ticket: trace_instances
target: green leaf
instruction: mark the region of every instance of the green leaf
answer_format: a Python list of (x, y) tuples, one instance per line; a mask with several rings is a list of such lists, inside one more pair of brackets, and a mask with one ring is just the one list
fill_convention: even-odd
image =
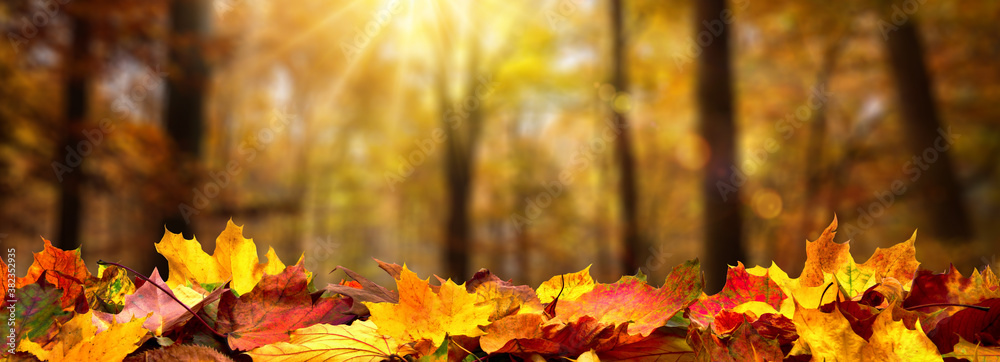
[(17, 301), (15, 305), (16, 325), (15, 330), (19, 332), (20, 339), (26, 338), (35, 341), (43, 340), (56, 321), (70, 314), (60, 307), (61, 290), (41, 279), (38, 283), (27, 285), (17, 290), (15, 295)]

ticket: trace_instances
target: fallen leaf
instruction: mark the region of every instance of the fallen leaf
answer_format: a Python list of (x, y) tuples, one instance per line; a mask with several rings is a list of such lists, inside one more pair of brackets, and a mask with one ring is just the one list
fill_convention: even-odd
[(578, 272), (566, 274), (559, 276), (555, 276), (543, 283), (537, 288), (536, 293), (541, 303), (551, 303), (558, 295), (562, 301), (575, 299), (593, 289), (595, 284), (589, 273), (590, 266)]
[(300, 264), (286, 267), (283, 272), (276, 275), (265, 275), (250, 292), (238, 297), (231, 293), (223, 293), (218, 309), (217, 324), (219, 333), (228, 333), (228, 342), (230, 347), (236, 350), (251, 350), (267, 344), (289, 340), (289, 336), (293, 331), (316, 324), (340, 324), (349, 322), (354, 319), (353, 315), (345, 314), (350, 309), (348, 304), (343, 298), (329, 297), (315, 297), (308, 292), (308, 282), (305, 270)]
[(204, 252), (200, 243), (195, 239), (187, 240), (180, 234), (176, 234), (166, 231), (161, 241), (155, 245), (157, 251), (167, 259), (170, 273), (166, 284), (172, 287), (189, 284), (195, 282), (202, 284), (224, 283), (231, 280), (230, 288), (239, 295), (249, 292), (266, 273), (272, 275), (280, 273), (285, 267), (272, 248), (267, 249), (267, 263), (259, 263), (256, 246), (252, 239), (245, 239), (242, 234), (243, 227), (235, 225), (230, 219), (225, 229), (216, 240), (216, 249), (211, 256)]
[(373, 259), (378, 263), (379, 267), (385, 271), (396, 280), (400, 279), (403, 267), (397, 264), (389, 264), (377, 259)]
[(60, 324), (70, 318), (70, 312), (66, 312), (61, 308), (60, 301), (62, 291), (47, 282), (45, 278), (40, 278), (36, 283), (23, 286), (15, 291), (13, 309), (15, 313), (14, 324), (11, 328), (15, 333), (15, 343), (25, 338), (44, 344), (52, 340), (58, 330), (57, 323)]
[(600, 359), (596, 353), (592, 350), (588, 351), (581, 354), (577, 357), (576, 362), (598, 362), (601, 360)]
[(398, 295), (396, 292), (383, 287), (344, 267), (338, 265), (337, 269), (341, 269), (358, 283), (361, 288), (357, 288), (345, 285), (329, 284), (326, 288), (328, 292), (349, 296), (351, 299), (351, 308), (348, 312), (358, 316), (366, 316), (370, 314), (368, 309), (363, 302), (383, 302), (398, 303)]
[(986, 311), (973, 308), (966, 308), (942, 320), (928, 335), (940, 352), (945, 353), (951, 352), (953, 347), (960, 339), (987, 346), (996, 346), (1000, 336), (1000, 298), (994, 298), (985, 300), (976, 304), (977, 306), (990, 308)]
[[(721, 311), (713, 323), (724, 323), (728, 327), (703, 329), (699, 328), (694, 324), (690, 325), (691, 330), (688, 334), (688, 341), (694, 351), (697, 359), (701, 361), (775, 361), (782, 360), (784, 356), (777, 340), (761, 336), (748, 320), (744, 314), (726, 311)], [(723, 329), (724, 333), (718, 333)]]
[[(531, 314), (518, 314), (507, 316), (491, 323), (484, 328), (485, 335), (480, 338), (480, 346), (486, 352), (491, 354), (504, 349), (511, 341), (522, 340), (532, 340), (545, 338), (541, 327), (544, 320), (540, 314), (533, 313)], [(506, 349), (512, 349), (512, 346)]]
[(476, 305), (488, 305), (492, 310), (489, 320), (494, 321), (506, 316), (522, 311), (526, 312), (542, 310), (541, 304), (533, 288), (524, 285), (516, 286), (508, 281), (504, 281), (492, 274), (486, 269), (481, 269), (471, 280), (466, 282), (466, 290), (476, 295)]
[(340, 325), (318, 324), (291, 332), (288, 342), (279, 342), (262, 346), (246, 353), (256, 360), (281, 361), (293, 362), (304, 361), (377, 361), (389, 360), (391, 356), (403, 354), (400, 343), (391, 337), (380, 333), (372, 321), (355, 321), (350, 325)]
[(848, 243), (841, 244), (833, 241), (838, 225), (838, 221), (836, 215), (830, 225), (824, 230), (816, 241), (808, 242), (806, 247), (807, 257), (803, 271), (799, 278), (803, 286), (818, 286), (824, 283), (824, 279), (823, 272), (833, 274), (851, 261)]
[(98, 333), (96, 328), (91, 322), (93, 313), (78, 314), (61, 327), (58, 337), (44, 346), (37, 344), (29, 339), (22, 340), (17, 350), (30, 353), (44, 361), (111, 361), (122, 360), (130, 353), (137, 349), (147, 335), (147, 331), (142, 326), (145, 318), (137, 318), (126, 323), (113, 323), (106, 331)]
[(926, 336), (918, 323), (916, 330), (910, 330), (900, 321), (893, 321), (892, 310), (887, 310), (877, 316), (873, 326), (873, 333), (867, 344), (861, 350), (861, 358), (865, 361), (942, 361), (943, 359), (932, 341)]
[[(204, 305), (218, 300), (226, 289), (221, 287), (206, 295), (202, 295), (185, 286), (177, 286), (173, 289), (178, 290), (178, 294), (170, 290), (161, 278), (155, 267), (149, 281), (140, 286), (134, 294), (129, 295), (124, 298), (124, 308), (120, 313), (114, 314), (94, 311), (94, 323), (98, 325), (98, 331), (104, 331), (113, 320), (120, 324), (129, 321), (136, 317), (148, 316), (145, 320), (143, 326), (157, 336), (161, 336), (192, 319), (195, 316), (170, 296), (172, 295), (177, 298), (196, 314)], [(160, 289), (156, 285), (166, 289), (169, 294)]]
[(598, 348), (598, 355), (602, 360), (611, 361), (656, 362), (670, 361), (674, 362), (695, 361), (695, 355), (691, 347), (687, 342), (684, 335), (678, 335), (668, 332), (662, 327), (647, 336), (643, 337), (620, 335), (621, 339), (604, 341)]
[(914, 277), (919, 265), (915, 258), (916, 254), (914, 244), (916, 237), (916, 232), (906, 241), (886, 249), (878, 248), (864, 264), (857, 264), (850, 253), (850, 241), (840, 244), (833, 241), (838, 225), (836, 216), (831, 225), (827, 227), (816, 241), (807, 243), (807, 259), (800, 279), (803, 286), (817, 286), (824, 283), (824, 273), (832, 274), (837, 278), (843, 291), (849, 298), (858, 295), (865, 290), (880, 282), (882, 278), (889, 277), (895, 278), (903, 285), (907, 285)]
[(230, 362), (234, 361), (214, 348), (197, 345), (186, 345), (174, 344), (169, 346), (146, 351), (140, 354), (131, 356), (123, 361), (126, 362), (150, 362), (183, 361)]
[(442, 343), (446, 335), (475, 337), (483, 334), (479, 326), (489, 324), (489, 317), (493, 310), (487, 305), (476, 305), (476, 295), (466, 291), (464, 285), (457, 285), (449, 280), (440, 286), (439, 292), (435, 293), (431, 288), (427, 280), (421, 280), (404, 265), (397, 283), (399, 303), (365, 303), (371, 313), (370, 320), (379, 326), (380, 333), (390, 336), (401, 343), (418, 342), (422, 340), (430, 340), (436, 347)]
[(859, 266), (860, 269), (877, 276), (879, 280), (886, 278), (892, 278), (898, 281), (900, 285), (905, 286), (909, 285), (914, 278), (920, 264), (916, 259), (915, 241), (918, 233), (914, 231), (910, 238), (902, 243), (898, 243), (887, 249), (877, 248), (871, 257), (863, 264)]
[(765, 338), (777, 340), (779, 344), (787, 355), (789, 351), (784, 349), (790, 349), (792, 344), (799, 338), (794, 322), (783, 315), (774, 313), (764, 314), (751, 323), (759, 334)]
[(742, 263), (738, 262), (737, 266), (728, 268), (726, 284), (720, 292), (711, 296), (707, 296), (703, 293), (689, 308), (688, 316), (693, 323), (697, 323), (703, 328), (711, 324), (713, 317), (719, 312), (726, 309), (730, 309), (748, 302), (762, 302), (776, 309), (780, 308), (782, 302), (786, 297), (780, 286), (770, 279), (767, 273), (759, 276), (747, 273)]
[(674, 268), (667, 277), (661, 288), (655, 288), (634, 277), (625, 277), (615, 284), (598, 284), (589, 291), (574, 299), (560, 300), (554, 321), (561, 321), (565, 323), (578, 320), (584, 316), (591, 316), (603, 324), (618, 326), (628, 324), (628, 334), (647, 335), (657, 328), (662, 326), (673, 316), (687, 307), (701, 295), (703, 283), (697, 260), (692, 260)]
[(100, 310), (104, 305), (115, 309), (108, 312), (120, 312), (125, 302), (125, 296), (132, 294), (136, 291), (134, 283), (130, 280), (124, 270), (116, 266), (103, 264), (98, 267), (98, 276), (95, 278), (88, 278), (85, 282), (85, 292), (88, 303), (92, 309)]
[(812, 359), (818, 361), (861, 361), (860, 356), (861, 349), (865, 346), (866, 341), (852, 330), (850, 323), (836, 307), (830, 312), (825, 312), (817, 308), (807, 308), (796, 303), (796, 308), (793, 320), (800, 338), (794, 343), (812, 355)]
[[(550, 357), (561, 357), (574, 356), (592, 349), (612, 348), (622, 335), (627, 335), (626, 331), (627, 325), (623, 324), (617, 327), (609, 324), (602, 324), (593, 317), (585, 316), (569, 323), (547, 323), (536, 328), (528, 327), (530, 323), (544, 318), (537, 314), (530, 314), (530, 318), (519, 318), (520, 315), (512, 315), (490, 325), (485, 328), (487, 335), (480, 338), (480, 344), (485, 352), (492, 353), (509, 353), (524, 357), (532, 355), (544, 355)], [(499, 338), (490, 335), (495, 334), (501, 334), (500, 330), (508, 326), (513, 327), (517, 326), (517, 321), (507, 319), (517, 319), (526, 324), (524, 329), (519, 332), (502, 334)]]
[(44, 244), (42, 252), (33, 253), (34, 260), (29, 268), (25, 277), (17, 278), (16, 288), (35, 283), (43, 275), (48, 282), (63, 290), (63, 294), (60, 300), (60, 304), (64, 310), (71, 310), (76, 308), (80, 298), (84, 299), (82, 304), (86, 304), (84, 293), (84, 285), (91, 275), (80, 255), (80, 248), (67, 251), (54, 247), (49, 240), (43, 239)]
[(832, 311), (835, 304), (836, 310), (840, 312), (849, 322), (853, 331), (868, 342), (874, 332), (873, 327), (877, 317), (881, 313), (875, 308), (852, 301), (838, 301), (827, 305), (821, 308), (824, 312)]
[(944, 357), (959, 358), (975, 362), (982, 361), (1000, 361), (1000, 348), (988, 347), (971, 343), (965, 339), (959, 338), (959, 342), (953, 346), (953, 352), (944, 355)]
[(1000, 286), (991, 272), (985, 276), (976, 271), (969, 277), (964, 277), (952, 264), (947, 272), (938, 274), (928, 270), (920, 270), (912, 283), (911, 289), (903, 303), (903, 307), (913, 307), (921, 305), (940, 303), (963, 304), (975, 304), (987, 299), (1000, 298)]

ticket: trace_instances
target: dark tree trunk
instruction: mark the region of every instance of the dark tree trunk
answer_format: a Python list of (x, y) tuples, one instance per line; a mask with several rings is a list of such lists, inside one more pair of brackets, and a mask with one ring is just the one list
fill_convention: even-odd
[[(705, 210), (704, 229), (706, 240), (705, 260), (706, 292), (720, 291), (725, 284), (727, 265), (734, 265), (744, 259), (739, 191), (720, 191), (720, 185), (739, 186), (731, 184), (732, 166), (736, 165), (735, 144), (736, 130), (733, 113), (732, 79), (730, 61), (729, 37), (731, 25), (726, 27), (714, 37), (711, 43), (704, 47), (698, 60), (697, 81), (697, 105), (700, 118), (700, 133), (710, 147), (710, 154), (702, 186)], [(703, 0), (696, 3), (695, 33), (706, 31), (702, 24), (718, 21), (726, 6), (725, 0)]]
[[(624, 255), (622, 255), (621, 266), (626, 274), (636, 273), (639, 269), (639, 258), (642, 248), (637, 219), (637, 183), (635, 177), (634, 157), (632, 152), (627, 119), (624, 112), (620, 112), (611, 107), (616, 127), (619, 133), (615, 147), (617, 160), (619, 168), (619, 187), (621, 207), (622, 239), (624, 246)], [(613, 42), (612, 51), (612, 84), (618, 92), (626, 92), (628, 87), (628, 81), (625, 69), (625, 57), (626, 45), (625, 32), (623, 28), (623, 6), (621, 0), (611, 0), (611, 14)]]
[(448, 267), (449, 277), (460, 280), (466, 276), (469, 264), (468, 260), (469, 256), (468, 247), (470, 236), (468, 208), (469, 202), (468, 176), (465, 172), (458, 169), (458, 164), (451, 160), (447, 169), (448, 199), (449, 209), (447, 222), (446, 253), (445, 257)]
[[(175, 158), (178, 162), (176, 174), (177, 196), (165, 209), (163, 223), (167, 230), (181, 234), (186, 238), (194, 238), (194, 233), (190, 210), (185, 214), (181, 208), (182, 204), (192, 208), (196, 207), (193, 201), (193, 188), (197, 185), (198, 177), (195, 165), (200, 161), (202, 150), (206, 87), (209, 71), (201, 50), (207, 35), (209, 11), (208, 1), (198, 0), (173, 0), (170, 5), (170, 15), (171, 33), (168, 38), (169, 56), (169, 67), (166, 84), (166, 104), (164, 108), (164, 123), (168, 134), (176, 148)], [(161, 271), (168, 269), (167, 261), (157, 253), (150, 253), (149, 263)]]
[[(476, 75), (479, 66), (478, 59), (478, 49), (474, 43), (471, 49), (467, 75), (468, 81), (460, 101), (450, 105), (448, 101), (446, 67), (441, 66), (438, 83), (443, 124), (446, 136), (445, 173), (447, 200), (449, 206), (446, 224), (446, 242), (444, 256), (450, 277), (456, 280), (463, 280), (467, 277), (470, 254), (469, 249), (472, 239), (470, 223), (470, 199), (473, 174), (474, 157), (483, 119), (481, 100), (477, 98), (478, 79)], [(466, 107), (467, 100), (476, 99), (476, 107)]]
[[(59, 148), (56, 152), (58, 163), (66, 164), (71, 169), (67, 172), (58, 172), (61, 176), (59, 207), (59, 231), (56, 245), (63, 250), (75, 249), (80, 246), (81, 220), (82, 214), (81, 189), (84, 177), (83, 164), (85, 157), (80, 155), (78, 164), (74, 165), (66, 159), (70, 148), (75, 154), (79, 144), (84, 140), (82, 133), (88, 107), (87, 76), (90, 65), (89, 49), (91, 38), (91, 28), (86, 19), (76, 18), (73, 21), (71, 52), (66, 60), (67, 81), (65, 89), (65, 101), (66, 132)], [(90, 148), (92, 153), (95, 145), (91, 144)]]
[[(167, 132), (177, 148), (177, 158), (183, 165), (191, 165), (198, 162), (202, 154), (205, 94), (209, 71), (201, 51), (206, 34), (209, 12), (206, 1), (196, 0), (173, 0), (170, 7), (171, 27), (169, 54), (171, 65), (166, 85), (167, 100), (164, 119)], [(190, 218), (185, 218), (180, 209), (180, 202), (192, 206), (193, 194), (191, 190), (197, 180), (193, 167), (181, 167), (179, 176), (183, 191), (178, 195), (183, 195), (176, 205), (172, 205), (164, 217), (164, 224), (170, 231), (184, 234), (188, 238), (192, 237), (193, 231)]]
[[(936, 162), (921, 162), (926, 164), (926, 169), (922, 169), (912, 187), (922, 199), (928, 214), (927, 226), (931, 236), (944, 241), (967, 241), (971, 239), (972, 232), (959, 185), (954, 175), (954, 171), (950, 158), (950, 146), (935, 149), (935, 143), (942, 133), (948, 133), (948, 127), (942, 127), (936, 107), (931, 79), (924, 60), (924, 55), (916, 26), (916, 19), (911, 18), (888, 35), (887, 43), (890, 65), (895, 76), (901, 109), (913, 155), (922, 159), (925, 152), (938, 154)], [(940, 143), (936, 146), (941, 146), (947, 143)]]

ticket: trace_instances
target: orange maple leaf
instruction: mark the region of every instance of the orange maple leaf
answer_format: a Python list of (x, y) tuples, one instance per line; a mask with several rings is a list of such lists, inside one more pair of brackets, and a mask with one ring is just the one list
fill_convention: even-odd
[(464, 285), (457, 285), (449, 279), (441, 285), (438, 293), (432, 290), (427, 280), (421, 280), (404, 265), (397, 281), (397, 288), (399, 292), (399, 304), (364, 302), (372, 314), (370, 320), (379, 326), (379, 332), (392, 337), (401, 343), (429, 341), (435, 346), (439, 346), (444, 340), (446, 335), (475, 337), (483, 334), (479, 326), (487, 325), (493, 310), (489, 305), (477, 305), (476, 295), (466, 291)]
[[(44, 274), (47, 281), (63, 291), (60, 303), (64, 310), (72, 310), (76, 304), (86, 304), (86, 299), (84, 295), (85, 285), (92, 277), (81, 257), (80, 248), (66, 251), (53, 246), (49, 240), (43, 238), (44, 246), (41, 252), (33, 253), (34, 259), (25, 276), (17, 279), (16, 284), (18, 288), (34, 283)], [(86, 306), (81, 307), (86, 311)]]

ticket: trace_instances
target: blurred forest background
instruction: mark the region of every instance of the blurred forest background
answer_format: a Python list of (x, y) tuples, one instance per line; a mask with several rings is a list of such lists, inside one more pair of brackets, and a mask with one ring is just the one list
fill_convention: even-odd
[(859, 262), (878, 248), (906, 241), (918, 227), (917, 256), (926, 268), (942, 270), (952, 261), (965, 273), (996, 262), (1000, 247), (1000, 72), (999, 1), (978, 1), (540, 0), (534, 1), (362, 0), (4, 0), (0, 10), (0, 156), (0, 245), (17, 248), (17, 272), (23, 275), (43, 236), (64, 249), (82, 245), (85, 261), (114, 260), (147, 272), (166, 263), (153, 252), (165, 229), (196, 236), (209, 253), (229, 219), (243, 226), (262, 256), (270, 244), (287, 264), (300, 256), (321, 282), (338, 281), (343, 275), (324, 272), (339, 264), (388, 283), (371, 258), (408, 265), (424, 277), (434, 274), (464, 280), (482, 266), (519, 283), (537, 284), (552, 275), (586, 268), (604, 283), (641, 268), (654, 284), (682, 260), (700, 257), (711, 288), (721, 288), (726, 264), (777, 264), (794, 276), (803, 268), (806, 238), (813, 241), (837, 214), (840, 224), (839, 242), (849, 240)]

